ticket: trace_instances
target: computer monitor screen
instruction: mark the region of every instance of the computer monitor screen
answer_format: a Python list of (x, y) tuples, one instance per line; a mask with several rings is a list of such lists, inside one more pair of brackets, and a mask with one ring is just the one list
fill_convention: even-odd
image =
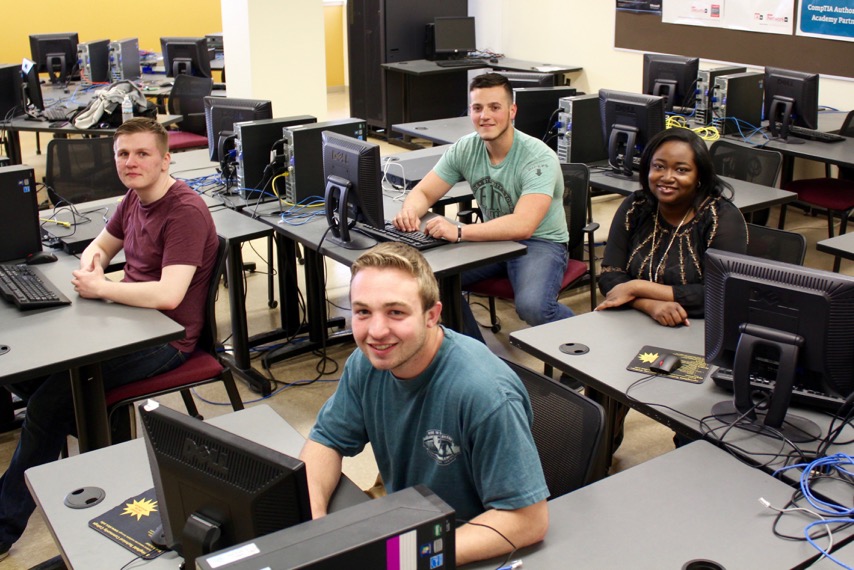
[(210, 54), (208, 50), (206, 37), (160, 37), (161, 48), (165, 71), (168, 78), (183, 74), (211, 78)]
[[(705, 355), (708, 362), (733, 370), (733, 402), (722, 402), (713, 412), (720, 416), (748, 414), (748, 420), (755, 420), (758, 432), (766, 426), (784, 432), (793, 441), (808, 441), (821, 432), (806, 420), (786, 413), (794, 386), (821, 393), (847, 397), (854, 391), (854, 323), (854, 277), (753, 257), (709, 249), (705, 259)], [(750, 375), (774, 380), (773, 393), (767, 409), (753, 411)]]
[(34, 34), (29, 35), (32, 60), (37, 64), (37, 72), (47, 72), (52, 83), (65, 83), (79, 76), (76, 69), (78, 36), (76, 32), (68, 33)]
[(699, 58), (693, 58), (678, 56), (646, 53), (643, 59), (643, 93), (666, 97), (666, 111), (682, 112), (684, 107), (691, 107), (695, 98), (699, 65)]
[(21, 67), (21, 73), (24, 91), (24, 99), (23, 104), (29, 109), (43, 111), (45, 107), (41, 89), (41, 85), (36, 64), (28, 59), (24, 58)]
[(441, 58), (456, 56), (466, 56), (469, 52), (476, 51), (475, 17), (435, 17), (434, 22), (434, 43), (436, 55)]
[(322, 134), (323, 162), (323, 173), (326, 181), (325, 198), (326, 217), (332, 234), (331, 241), (336, 244), (349, 249), (368, 249), (377, 242), (371, 238), (351, 232), (357, 221), (381, 229), (384, 225), (384, 217), (381, 168), (380, 163), (380, 150), (379, 145), (325, 130)]
[(151, 399), (139, 408), (161, 521), (167, 546), (184, 556), (185, 568), (195, 568), (195, 559), (199, 556), (312, 519), (304, 464), (298, 460), (160, 405)]
[(22, 113), (24, 108), (22, 99), (23, 95), (21, 65), (9, 64), (0, 64), (0, 120), (7, 120)]
[(234, 149), (234, 124), (239, 122), (254, 121), (273, 118), (271, 101), (265, 100), (229, 98), (206, 96), (204, 100), (204, 108), (210, 156), (211, 161), (223, 162), (227, 157), (227, 153)]
[(633, 171), (639, 168), (641, 154), (648, 140), (653, 136), (665, 128), (664, 97), (602, 89), (599, 92), (599, 103), (603, 137), (607, 144), (609, 163), (613, 171), (608, 174), (628, 177), (632, 177)]
[(514, 124), (515, 128), (529, 135), (545, 141), (555, 150), (557, 137), (555, 130), (556, 120), (559, 110), (559, 99), (576, 95), (576, 89), (568, 86), (559, 86), (557, 87), (535, 87), (514, 89), (514, 98), (517, 108)]
[(818, 129), (818, 104), (819, 78), (818, 74), (793, 71), (770, 67), (766, 67), (764, 82), (764, 117), (769, 123), (769, 129), (773, 137), (787, 139), (789, 126), (794, 125), (811, 129)]

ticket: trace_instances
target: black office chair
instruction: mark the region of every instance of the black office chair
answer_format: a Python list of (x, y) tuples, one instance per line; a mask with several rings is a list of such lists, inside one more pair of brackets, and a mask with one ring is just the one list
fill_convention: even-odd
[[(782, 154), (776, 151), (745, 146), (724, 140), (717, 140), (711, 145), (710, 150), (716, 173), (720, 175), (765, 186), (777, 187), (782, 167)], [(766, 209), (750, 214), (750, 220), (757, 224), (765, 225), (770, 210)]]
[[(560, 292), (582, 285), (590, 284), (590, 303), (591, 311), (595, 309), (597, 302), (595, 259), (593, 235), (600, 225), (595, 222), (587, 223), (587, 214), (589, 186), (589, 168), (583, 164), (574, 163), (561, 165), (564, 181), (564, 190), (563, 203), (569, 237), (568, 246), (570, 256), (561, 283)], [(495, 298), (512, 300), (515, 296), (510, 280), (506, 277), (485, 279), (467, 287), (468, 292), (489, 297), (490, 324), (491, 330), (496, 333), (500, 330), (500, 322), (497, 316)]]
[(212, 93), (213, 79), (182, 74), (174, 78), (174, 82), (167, 103), (167, 110), (169, 114), (183, 116), (176, 130), (168, 130), (169, 138), (169, 150), (174, 151), (208, 147), (207, 131), (204, 110), (204, 98)]
[(115, 163), (112, 137), (99, 137), (95, 138), (55, 138), (49, 141), (47, 148), (45, 183), (49, 197), (54, 206), (65, 204), (75, 204), (104, 198), (122, 196), (126, 193), (127, 189), (119, 178)]
[(534, 416), (532, 432), (550, 492), (550, 500), (575, 490), (601, 478), (605, 474), (596, 472), (597, 460), (602, 452), (602, 434), (604, 427), (604, 409), (597, 403), (576, 391), (520, 365), (504, 359), (520, 378), (528, 391)]
[(746, 253), (751, 256), (794, 264), (803, 265), (807, 246), (807, 240), (802, 234), (755, 224), (748, 224), (748, 243)]

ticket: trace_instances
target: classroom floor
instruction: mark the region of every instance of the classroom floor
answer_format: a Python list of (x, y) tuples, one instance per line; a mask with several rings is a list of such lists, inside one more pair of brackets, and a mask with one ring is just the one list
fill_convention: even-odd
[[(239, 387), (246, 407), (263, 403), (270, 406), (305, 436), (312, 425), (318, 409), (334, 390), (345, 360), (355, 347), (352, 343), (330, 346), (324, 358), (311, 354), (274, 364), (268, 372), (257, 359), (254, 366), (276, 383), (277, 388), (272, 396), (262, 399), (241, 383)], [(620, 471), (673, 449), (672, 431), (633, 410), (627, 418), (624, 441), (615, 456), (612, 471)], [(257, 272), (246, 274), (247, 296), (246, 305), (250, 334), (257, 334), (276, 328), (278, 312), (267, 307), (265, 241), (246, 243), (243, 252), (245, 261), (256, 260)], [(13, 547), (10, 555), (0, 566), (4, 570), (26, 570), (60, 553), (38, 509), (23, 536)], [(502, 329), (497, 335), (483, 329), (487, 342), (494, 352), (540, 371), (542, 363), (509, 345), (508, 334), (526, 326), (516, 315), (511, 303), (498, 301)], [(826, 237), (826, 218), (809, 216), (791, 207), (787, 215), (787, 229), (804, 233), (808, 240), (807, 266), (830, 270), (833, 258), (815, 250), (815, 242)], [(330, 316), (342, 315), (349, 320), (348, 301), (349, 270), (342, 265), (327, 261), (327, 292)], [(344, 460), (344, 472), (364, 489), (373, 486), (378, 470), (371, 454), (368, 450), (356, 458)], [(223, 389), (218, 385), (210, 385), (196, 391), (200, 412), (207, 418), (231, 411)], [(593, 198), (593, 219), (601, 224), (595, 240), (600, 243), (606, 239), (611, 219), (622, 198), (615, 196), (601, 196)], [(44, 172), (44, 154), (36, 154), (35, 134), (21, 133), (24, 162), (34, 167), (40, 180)], [(328, 119), (348, 117), (347, 92), (331, 92), (328, 98)], [(18, 431), (0, 434), (0, 465), (6, 467), (17, 443)], [(589, 310), (588, 289), (560, 298), (578, 314)], [(230, 330), (227, 295), (223, 289), (218, 306), (218, 326), (223, 336)], [(179, 396), (168, 396), (160, 400), (167, 405), (184, 410)], [(383, 155), (407, 151), (381, 142)], [(480, 322), (488, 322), (488, 312), (481, 306), (474, 309)], [(843, 261), (842, 271), (854, 275), (854, 262)], [(776, 226), (778, 211), (773, 209), (769, 225)], [(93, 532), (93, 548), (102, 539)], [(48, 139), (42, 136), (41, 147), (43, 151)]]

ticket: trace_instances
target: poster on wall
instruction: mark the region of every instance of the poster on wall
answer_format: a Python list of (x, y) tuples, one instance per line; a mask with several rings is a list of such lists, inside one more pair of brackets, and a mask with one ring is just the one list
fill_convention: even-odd
[(798, 35), (848, 41), (854, 41), (854, 6), (850, 0), (815, 0), (813, 1), (802, 1), (799, 7), (797, 33)]
[(642, 13), (646, 13), (661, 14), (663, 0), (654, 1), (632, 0), (616, 0), (616, 8), (620, 11), (626, 11)]
[(716, 0), (712, 1), (692, 0), (668, 0), (663, 7), (662, 21), (666, 23), (712, 27), (767, 33), (792, 35), (794, 20), (794, 0)]

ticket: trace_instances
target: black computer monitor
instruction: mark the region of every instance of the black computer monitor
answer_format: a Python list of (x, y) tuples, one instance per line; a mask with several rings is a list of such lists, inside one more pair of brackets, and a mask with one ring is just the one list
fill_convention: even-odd
[(66, 33), (34, 34), (29, 35), (32, 60), (37, 64), (37, 72), (47, 72), (52, 83), (66, 84), (70, 80), (78, 76), (76, 71), (78, 35), (75, 31)]
[(643, 56), (643, 92), (646, 94), (662, 96), (666, 98), (666, 111), (672, 111), (681, 112), (683, 107), (692, 107), (695, 98), (699, 65), (699, 58), (648, 53)]
[(768, 120), (772, 137), (795, 143), (804, 143), (800, 139), (788, 140), (789, 126), (794, 125), (811, 129), (818, 129), (818, 104), (819, 78), (818, 74), (801, 72), (770, 67), (766, 67), (764, 82), (764, 119)]
[[(820, 434), (818, 427), (808, 420), (787, 414), (793, 386), (847, 398), (854, 390), (854, 277), (749, 256), (709, 249), (705, 258), (705, 357), (708, 362), (733, 370), (734, 401), (720, 402), (712, 412), (727, 424), (743, 413), (756, 431), (763, 431), (765, 426), (783, 432), (791, 441), (810, 441)], [(763, 410), (752, 410), (750, 374), (775, 380), (770, 404)]]
[(653, 136), (665, 128), (664, 97), (602, 89), (598, 92), (603, 138), (607, 143), (609, 161), (612, 171), (606, 174), (623, 177), (633, 177), (633, 171), (639, 168), (640, 156), (648, 140)]
[(204, 108), (209, 149), (211, 161), (222, 162), (227, 159), (227, 155), (234, 147), (234, 124), (238, 122), (253, 121), (273, 118), (271, 101), (267, 100), (228, 98), (205, 96), (204, 101)]
[(210, 55), (207, 44), (207, 39), (203, 37), (160, 37), (161, 49), (165, 69), (167, 77), (174, 77), (181, 74), (185, 74), (207, 78), (211, 77)]
[(0, 121), (7, 120), (23, 112), (24, 108), (23, 101), (23, 91), (22, 82), (21, 65), (9, 64), (0, 64)]
[(435, 17), (434, 22), (434, 45), (436, 57), (440, 59), (445, 59), (457, 57), (464, 57), (470, 52), (476, 51), (475, 17)]
[(514, 100), (517, 106), (514, 127), (520, 131), (547, 142), (552, 149), (556, 148), (557, 134), (552, 135), (559, 110), (559, 99), (576, 95), (576, 89), (566, 86), (548, 87), (514, 88)]
[(325, 194), (325, 205), (326, 215), (332, 237), (328, 239), (334, 243), (348, 249), (367, 249), (377, 244), (374, 239), (351, 231), (358, 221), (381, 229), (384, 225), (384, 217), (381, 168), (380, 163), (380, 150), (379, 145), (329, 131), (323, 131), (322, 137), (324, 177), (326, 181)]
[(312, 519), (305, 468), (301, 461), (160, 405), (151, 399), (139, 408), (166, 545), (184, 556), (184, 568), (195, 568), (195, 559), (199, 556)]
[(28, 59), (24, 58), (21, 67), (21, 74), (23, 86), (23, 99), (22, 103), (28, 112), (34, 110), (43, 111), (45, 106), (42, 94), (41, 85), (36, 64)]
[(511, 88), (542, 87), (552, 87), (556, 85), (556, 75), (551, 73), (541, 72), (532, 72), (499, 70), (493, 72), (505, 76), (510, 81)]

